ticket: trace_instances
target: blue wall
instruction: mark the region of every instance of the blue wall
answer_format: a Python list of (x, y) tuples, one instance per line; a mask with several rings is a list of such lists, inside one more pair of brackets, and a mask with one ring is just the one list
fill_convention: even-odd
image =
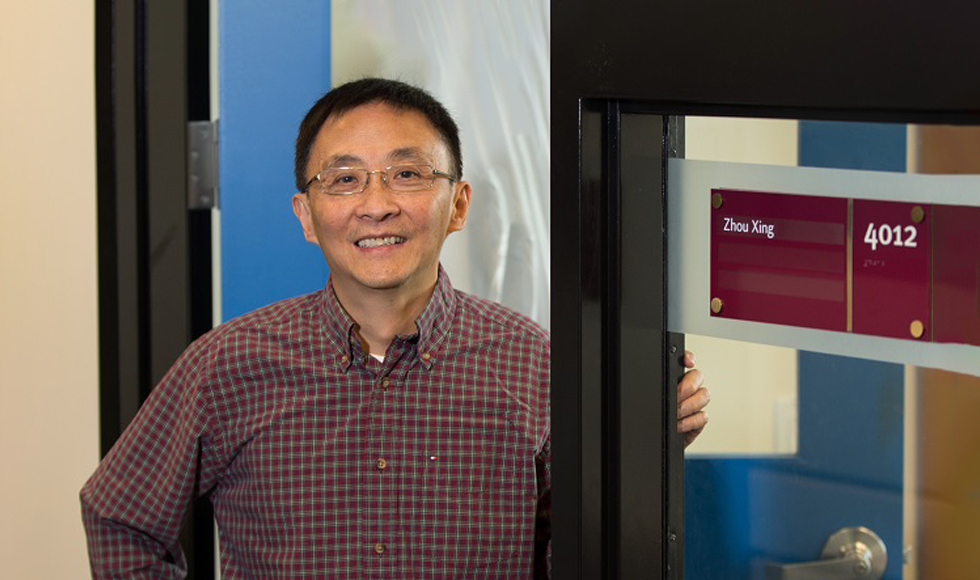
[(295, 190), (293, 175), (293, 152), (296, 133), (305, 111), (330, 87), (330, 2), (322, 0), (225, 0), (220, 3), (219, 28), (219, 143), (221, 223), (222, 312), (226, 320), (276, 300), (316, 290), (324, 285), (328, 271), (319, 248), (304, 241), (299, 224), (291, 210), (290, 199)]

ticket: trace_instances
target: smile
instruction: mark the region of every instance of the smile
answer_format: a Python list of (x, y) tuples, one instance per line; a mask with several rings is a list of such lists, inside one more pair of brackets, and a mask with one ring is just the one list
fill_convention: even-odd
[(406, 239), (399, 236), (388, 236), (390, 237), (372, 238), (367, 238), (356, 241), (356, 246), (363, 248), (371, 248), (392, 245), (403, 243)]

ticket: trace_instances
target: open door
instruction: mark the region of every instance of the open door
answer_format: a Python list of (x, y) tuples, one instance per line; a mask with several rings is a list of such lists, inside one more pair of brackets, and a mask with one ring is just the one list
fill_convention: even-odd
[[(939, 444), (944, 426), (924, 420), (934, 399), (955, 391), (966, 402), (980, 355), (973, 333), (978, 308), (975, 177), (924, 176), (922, 134), (949, 125), (980, 125), (979, 81), (967, 72), (980, 61), (980, 43), (961, 22), (979, 17), (978, 7), (946, 3), (881, 11), (865, 6), (809, 1), (774, 11), (771, 6), (671, 1), (594, 3), (583, 0), (554, 7), (552, 114), (554, 196), (569, 203), (553, 204), (554, 246), (568, 249), (555, 257), (554, 377), (554, 490), (556, 572), (563, 578), (823, 578), (844, 577), (915, 578), (937, 569), (935, 534), (958, 546), (978, 532), (957, 519), (957, 535), (933, 525), (972, 505), (966, 490), (977, 487), (975, 452)], [(697, 350), (706, 369), (727, 350), (740, 353), (710, 372), (712, 426), (682, 462), (671, 449), (672, 353), (678, 336)], [(780, 120), (794, 124), (790, 163), (698, 156), (696, 144), (715, 139), (695, 118)], [(637, 320), (620, 317), (638, 271), (655, 283), (644, 287), (647, 311), (667, 310), (655, 338), (621, 332)], [(640, 455), (621, 417), (606, 411), (652, 383), (660, 399), (628, 414), (661, 426)], [(747, 449), (706, 448), (714, 432), (733, 442), (726, 421), (741, 435), (764, 432), (765, 446)], [(944, 462), (946, 514), (926, 486), (926, 466), (938, 455), (957, 458)], [(781, 379), (749, 378), (748, 383), (777, 385), (771, 394), (735, 386), (735, 375), (777, 366), (786, 372)], [(628, 534), (622, 524), (633, 513), (655, 514), (659, 522)], [(780, 366), (742, 347), (771, 344), (782, 349)], [(964, 549), (950, 578), (974, 576)], [(646, 262), (636, 264), (625, 256), (634, 246), (648, 247)], [(729, 345), (713, 351), (700, 336), (723, 338)], [(594, 277), (607, 283), (597, 301), (589, 286)], [(625, 225), (644, 218), (648, 227), (639, 236)], [(651, 468), (622, 470), (625, 448), (630, 461)], [(753, 237), (748, 250), (724, 236)], [(629, 136), (636, 125), (646, 125), (644, 139)], [(940, 388), (932, 375), (955, 376)], [(644, 173), (655, 178), (641, 183), (627, 176)], [(644, 512), (652, 495), (660, 508)], [(649, 241), (662, 240), (663, 256)], [(973, 423), (957, 414), (956, 424)]]

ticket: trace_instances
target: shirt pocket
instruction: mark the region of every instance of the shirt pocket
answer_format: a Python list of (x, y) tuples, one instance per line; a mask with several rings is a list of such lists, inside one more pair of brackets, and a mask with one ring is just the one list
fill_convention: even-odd
[(533, 543), (536, 486), (533, 445), (524, 434), (524, 421), (522, 412), (474, 414), (450, 432), (440, 434), (432, 441), (421, 460), (423, 468), (422, 511), (424, 515), (415, 521), (423, 538), (443, 547), (439, 560), (455, 572), (449, 577), (470, 577), (468, 573), (490, 562), (519, 562), (527, 559), (529, 548)]
[[(454, 429), (440, 434), (427, 443), (421, 458), (424, 485), (430, 497), (436, 500), (471, 503), (485, 500), (494, 495), (519, 492), (526, 482), (527, 477), (522, 462), (533, 467), (533, 450), (519, 428), (519, 420), (514, 413), (474, 414)], [(533, 470), (529, 473), (533, 483)]]

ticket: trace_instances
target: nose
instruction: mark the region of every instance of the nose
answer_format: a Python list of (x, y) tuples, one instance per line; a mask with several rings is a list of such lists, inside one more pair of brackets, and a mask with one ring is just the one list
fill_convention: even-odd
[(377, 221), (382, 221), (396, 215), (400, 210), (393, 193), (384, 182), (382, 174), (375, 172), (369, 174), (364, 191), (356, 195), (359, 202), (357, 208), (357, 215), (362, 218)]

